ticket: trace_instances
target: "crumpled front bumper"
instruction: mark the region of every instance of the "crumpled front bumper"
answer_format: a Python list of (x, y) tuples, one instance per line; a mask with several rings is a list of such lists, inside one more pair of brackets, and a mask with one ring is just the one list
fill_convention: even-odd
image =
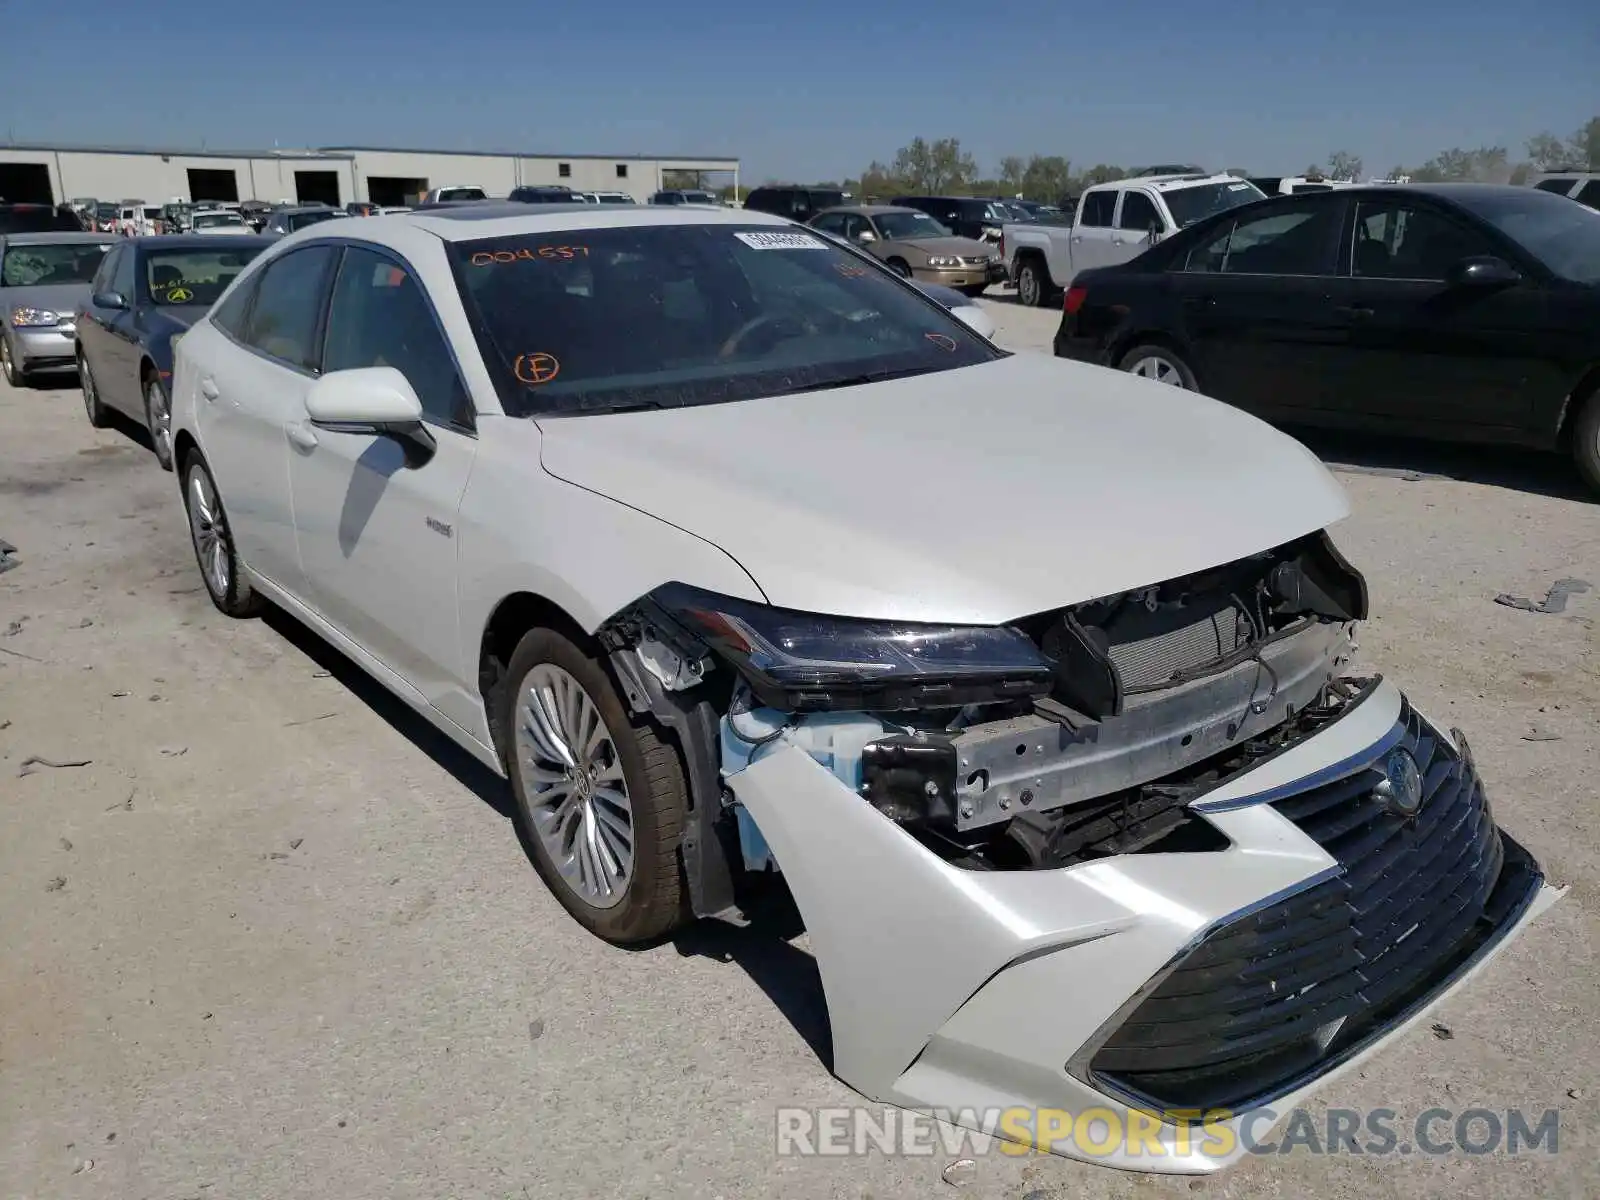
[[(725, 782), (759, 827), (802, 912), (827, 998), (837, 1076), (871, 1099), (941, 1113), (1021, 1108), (1079, 1113), (1110, 1110), (1127, 1129), (1131, 1115), (1161, 1108), (1095, 1069), (1096, 1054), (1176, 969), (1243, 923), (1320, 887), (1348, 889), (1333, 905), (1359, 911), (1378, 883), (1351, 890), (1359, 875), (1286, 814), (1294, 798), (1353, 778), (1394, 747), (1409, 713), (1415, 736), (1449, 740), (1412, 713), (1394, 686), (1381, 682), (1357, 709), (1217, 787), (1195, 806), (1231, 842), (1227, 849), (1202, 853), (1123, 855), (1046, 871), (972, 871), (945, 863), (796, 746), (777, 744)], [(1373, 1052), (1462, 985), (1559, 895), (1515, 843), (1498, 834), (1522, 874), (1501, 889), (1496, 922), (1390, 1006), (1360, 1037), (1228, 1111), (1220, 1123), (1263, 1136), (1262, 1112), (1285, 1114), (1315, 1087)], [(1070, 1139), (1041, 1148), (1124, 1168), (1173, 1173), (1214, 1171), (1248, 1151), (1238, 1135), (1227, 1153), (1201, 1147), (1194, 1131), (1163, 1115), (1155, 1134), (1163, 1153), (1127, 1143), (1090, 1154)], [(1495, 837), (1486, 803), (1481, 818)]]

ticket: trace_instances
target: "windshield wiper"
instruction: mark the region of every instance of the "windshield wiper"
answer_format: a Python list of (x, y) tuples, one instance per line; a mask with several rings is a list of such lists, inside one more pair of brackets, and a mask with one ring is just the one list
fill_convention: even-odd
[(872, 371), (793, 387), (770, 393), (775, 396), (788, 395), (856, 386), (931, 373), (942, 368), (920, 366), (899, 369)]
[(656, 400), (639, 398), (638, 399), (620, 400), (587, 406), (555, 410), (535, 414), (541, 417), (579, 416), (610, 414), (624, 412), (651, 410), (659, 410), (669, 407)]

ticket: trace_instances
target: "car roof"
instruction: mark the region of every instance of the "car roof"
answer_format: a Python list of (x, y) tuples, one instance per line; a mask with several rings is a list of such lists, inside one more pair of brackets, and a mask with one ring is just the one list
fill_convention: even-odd
[(857, 213), (872, 216), (894, 213), (905, 213), (925, 216), (921, 210), (902, 205), (894, 205), (845, 205), (829, 207), (819, 212), (818, 216), (830, 213)]
[(395, 245), (405, 229), (421, 229), (447, 242), (580, 230), (659, 226), (725, 225), (735, 227), (764, 226), (776, 228), (796, 228), (789, 219), (753, 211), (705, 207), (616, 206), (605, 208), (587, 203), (532, 205), (506, 201), (490, 201), (453, 207), (430, 208), (361, 219), (353, 230), (343, 222), (337, 232), (320, 224), (296, 236), (298, 240), (355, 236), (381, 244)]
[[(142, 249), (157, 253), (177, 250), (200, 249), (220, 253), (236, 248), (254, 245), (262, 247), (275, 244), (279, 240), (262, 235), (249, 235), (224, 238), (205, 235), (182, 234), (178, 235), (158, 235), (132, 239), (135, 245)], [(125, 242), (130, 239), (114, 239)]]
[(126, 240), (114, 234), (63, 230), (20, 233), (0, 233), (0, 239), (12, 245), (47, 244), (99, 244), (114, 243)]

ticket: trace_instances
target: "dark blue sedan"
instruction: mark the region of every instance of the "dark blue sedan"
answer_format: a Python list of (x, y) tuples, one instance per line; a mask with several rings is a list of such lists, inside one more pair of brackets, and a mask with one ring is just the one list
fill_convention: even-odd
[(91, 297), (79, 309), (76, 322), (76, 354), (85, 407), (91, 426), (104, 427), (113, 409), (133, 417), (147, 426), (157, 458), (163, 469), (172, 469), (170, 398), (173, 339), (207, 311), (240, 271), (274, 240), (268, 237), (191, 235), (147, 237), (123, 240), (108, 253), (94, 278)]

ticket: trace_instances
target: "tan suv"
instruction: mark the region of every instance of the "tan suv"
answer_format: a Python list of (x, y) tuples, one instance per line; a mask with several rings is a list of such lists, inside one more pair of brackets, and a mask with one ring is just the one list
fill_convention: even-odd
[(902, 276), (957, 289), (974, 297), (1005, 277), (1005, 267), (993, 245), (952, 234), (949, 229), (927, 214), (912, 208), (887, 206), (834, 207), (818, 214), (807, 224), (868, 251)]

